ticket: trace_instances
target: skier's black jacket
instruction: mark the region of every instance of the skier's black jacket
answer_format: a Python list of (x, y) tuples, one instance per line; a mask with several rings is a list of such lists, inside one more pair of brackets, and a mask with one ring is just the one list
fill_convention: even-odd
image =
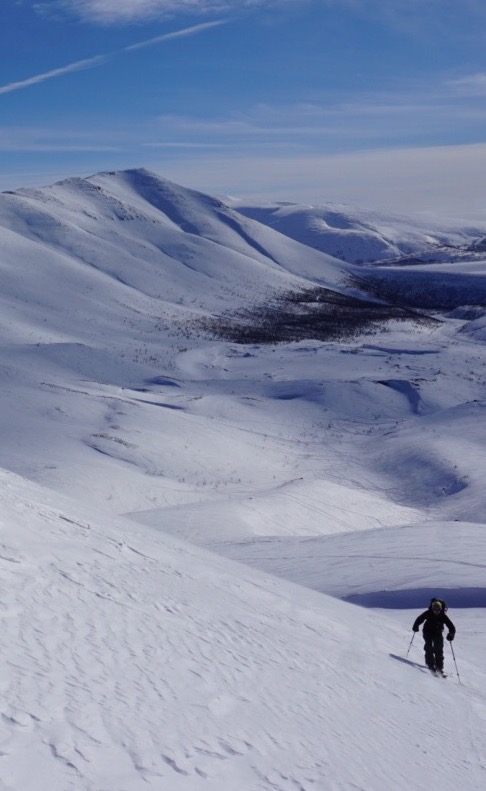
[(423, 631), (424, 635), (437, 635), (443, 632), (444, 624), (448, 629), (450, 634), (454, 636), (456, 631), (455, 626), (445, 613), (434, 614), (430, 609), (428, 609), (418, 616), (412, 627), (414, 631), (418, 631), (419, 626), (424, 623)]

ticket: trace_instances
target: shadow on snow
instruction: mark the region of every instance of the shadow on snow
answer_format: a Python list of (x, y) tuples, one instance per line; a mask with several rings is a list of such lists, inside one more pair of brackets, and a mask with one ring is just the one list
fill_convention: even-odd
[(411, 590), (391, 591), (379, 591), (362, 594), (355, 594), (343, 598), (346, 601), (363, 607), (387, 609), (426, 609), (432, 597), (436, 597), (445, 600), (449, 609), (466, 608), (481, 608), (486, 607), (486, 588), (474, 587), (470, 588), (450, 589), (438, 587), (439, 588), (423, 588)]

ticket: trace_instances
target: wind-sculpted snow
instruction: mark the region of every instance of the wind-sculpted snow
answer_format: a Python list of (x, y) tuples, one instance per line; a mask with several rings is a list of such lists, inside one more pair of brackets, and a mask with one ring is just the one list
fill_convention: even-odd
[[(3, 630), (1, 646), (2, 700), (0, 779), (3, 788), (26, 791), (179, 789), (221, 791), (284, 791), (320, 789), (383, 788), (426, 790), (432, 776), (444, 791), (466, 786), (471, 791), (482, 788), (481, 735), (484, 728), (484, 703), (480, 687), (482, 663), (468, 666), (469, 687), (441, 685), (415, 668), (390, 661), (389, 648), (406, 644), (401, 624), (251, 570), (108, 516), (2, 473), (2, 537), (0, 571)], [(468, 728), (452, 728), (451, 708), (455, 723), (468, 720)]]

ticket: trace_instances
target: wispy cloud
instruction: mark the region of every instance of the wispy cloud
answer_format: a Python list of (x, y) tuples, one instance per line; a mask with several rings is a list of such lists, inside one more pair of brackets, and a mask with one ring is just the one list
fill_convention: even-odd
[(92, 130), (85, 131), (72, 128), (61, 129), (57, 127), (19, 126), (0, 126), (0, 152), (49, 152), (54, 151), (59, 154), (65, 152), (118, 152), (123, 145), (123, 140), (116, 136), (114, 130), (103, 130), (101, 134), (98, 129), (95, 135)]
[(463, 77), (452, 80), (449, 80), (448, 85), (457, 92), (462, 93), (468, 96), (483, 96), (486, 92), (486, 72), (481, 72), (463, 76)]
[(6, 85), (0, 86), (0, 95), (29, 87), (47, 80), (57, 78), (69, 73), (99, 66), (106, 62), (108, 58), (107, 56), (96, 56), (91, 58), (80, 60), (59, 68), (30, 77), (23, 80), (12, 82)]
[(126, 22), (151, 18), (168, 14), (195, 13), (219, 13), (249, 7), (262, 6), (287, 2), (299, 2), (299, 0), (58, 0), (58, 4), (68, 9), (79, 17), (88, 20), (106, 24), (120, 22)]
[(26, 88), (50, 79), (61, 77), (67, 74), (87, 69), (98, 67), (117, 56), (124, 53), (159, 44), (174, 39), (190, 36), (220, 25), (224, 24), (224, 20), (216, 20), (211, 22), (202, 23), (144, 40), (112, 52), (76, 61), (70, 64), (17, 81), (0, 86), (0, 95)]
[[(460, 4), (455, 0), (51, 0), (59, 7), (63, 7), (84, 20), (103, 24), (124, 23), (170, 15), (189, 13), (196, 14), (239, 12), (243, 10), (260, 8), (270, 10), (293, 5), (297, 7), (305, 3), (324, 6), (331, 9), (344, 8), (352, 10), (361, 15), (388, 21), (391, 24), (415, 28), (417, 24), (424, 20), (424, 15), (433, 15), (439, 24), (450, 24), (450, 12), (465, 15), (470, 14), (484, 19), (486, 13), (483, 0), (461, 0)], [(45, 3), (39, 2), (41, 8)]]
[[(77, 148), (87, 145), (99, 149), (115, 145), (119, 150), (143, 152), (145, 147), (199, 149), (222, 148), (271, 153), (273, 148), (333, 153), (369, 148), (453, 143), (459, 141), (474, 143), (486, 140), (486, 105), (477, 98), (486, 91), (486, 74), (478, 74), (421, 85), (406, 86), (389, 91), (348, 94), (325, 93), (309, 101), (286, 104), (260, 103), (231, 113), (182, 115), (169, 114), (143, 119), (128, 118), (114, 129), (109, 117), (98, 117), (96, 124), (88, 122), (63, 133), (63, 144)], [(206, 28), (205, 24), (162, 35), (127, 46), (122, 52), (157, 44), (175, 36), (189, 35)], [(61, 69), (0, 88), (0, 93), (16, 90), (51, 76), (58, 76), (65, 71)], [(34, 146), (51, 144), (53, 139), (43, 140), (37, 135), (30, 138)], [(66, 70), (90, 66), (89, 60), (69, 65)], [(19, 137), (9, 135), (9, 144), (14, 148)]]
[(417, 145), (463, 139), (475, 143), (485, 139), (486, 107), (460, 90), (452, 91), (448, 83), (424, 86), (416, 90), (408, 89), (401, 91), (363, 93), (359, 95), (324, 95), (317, 101), (287, 105), (260, 104), (246, 111), (225, 116), (213, 117), (165, 115), (158, 118), (158, 127), (152, 131), (161, 140), (177, 140), (181, 142), (217, 142), (239, 146), (276, 145), (305, 146), (312, 150), (344, 151), (366, 146), (401, 145), (412, 141)]
[(177, 141), (168, 141), (166, 142), (161, 142), (155, 143), (151, 142), (143, 143), (142, 146), (148, 149), (181, 149), (197, 151), (208, 149), (209, 150), (215, 150), (219, 151), (228, 146), (220, 143), (203, 143), (195, 142), (193, 143)]
[(170, 40), (193, 35), (204, 31), (211, 28), (225, 24), (225, 20), (216, 20), (214, 21), (199, 24), (169, 33), (160, 35), (128, 46), (119, 51), (122, 52), (129, 52), (147, 47)]

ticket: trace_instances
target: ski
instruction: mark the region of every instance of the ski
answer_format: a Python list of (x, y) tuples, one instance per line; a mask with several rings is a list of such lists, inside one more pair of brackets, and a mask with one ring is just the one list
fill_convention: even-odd
[(390, 653), (389, 656), (394, 659), (410, 666), (418, 669), (424, 672), (428, 672), (433, 675), (439, 677), (444, 678), (448, 678), (448, 674), (443, 671), (433, 669), (429, 668), (424, 664), (417, 662), (411, 660), (405, 657)]

